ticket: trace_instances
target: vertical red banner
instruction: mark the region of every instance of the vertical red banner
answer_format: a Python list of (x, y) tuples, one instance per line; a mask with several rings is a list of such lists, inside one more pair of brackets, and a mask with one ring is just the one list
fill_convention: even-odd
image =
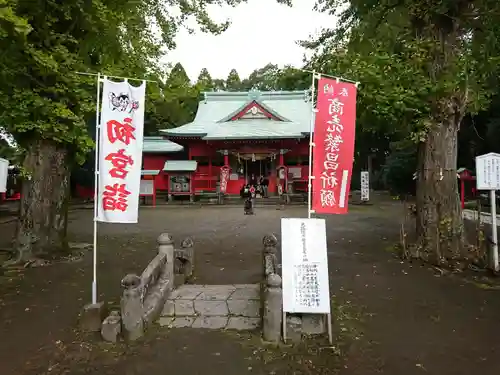
[(318, 83), (317, 110), (315, 121), (313, 157), (312, 208), (316, 213), (333, 214), (346, 214), (348, 210), (348, 202), (354, 157), (356, 102), (357, 87), (353, 84), (326, 78), (321, 78)]
[(221, 167), (220, 172), (220, 192), (224, 194), (226, 193), (228, 180), (229, 179), (230, 169), (226, 164), (225, 166)]

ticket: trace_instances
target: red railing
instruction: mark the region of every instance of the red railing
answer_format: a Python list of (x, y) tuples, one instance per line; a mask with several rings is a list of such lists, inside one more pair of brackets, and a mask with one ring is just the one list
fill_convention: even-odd
[(192, 185), (193, 189), (194, 192), (207, 191), (211, 191), (215, 192), (216, 190), (216, 183), (218, 179), (218, 176), (208, 176), (207, 174), (199, 173), (200, 174), (195, 174), (193, 177)]

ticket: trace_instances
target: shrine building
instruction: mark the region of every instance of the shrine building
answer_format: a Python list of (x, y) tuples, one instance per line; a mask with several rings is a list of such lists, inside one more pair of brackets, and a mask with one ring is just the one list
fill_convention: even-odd
[(269, 192), (272, 196), (278, 192), (278, 186), (289, 191), (300, 192), (307, 192), (308, 171), (309, 135), (311, 119), (310, 91), (276, 91), (262, 92), (253, 90), (248, 92), (206, 92), (199, 104), (195, 119), (191, 122), (175, 128), (160, 130), (161, 137), (145, 137), (142, 174), (144, 179), (153, 179), (156, 191), (166, 191), (170, 195), (188, 195), (193, 196), (216, 192), (221, 179), (221, 170), (225, 166), (229, 168), (229, 174), (225, 186), (225, 194), (238, 195), (242, 186), (254, 176), (267, 176), (269, 183)]

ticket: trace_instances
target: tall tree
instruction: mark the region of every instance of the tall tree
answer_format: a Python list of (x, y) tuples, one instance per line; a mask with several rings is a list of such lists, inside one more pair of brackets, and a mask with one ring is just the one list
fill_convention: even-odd
[(277, 90), (289, 91), (298, 90), (305, 90), (310, 89), (311, 85), (311, 74), (295, 68), (291, 66), (286, 66), (279, 70), (276, 77), (276, 81), (275, 85)]
[[(81, 162), (94, 145), (88, 134), (86, 121), (95, 111), (95, 79), (74, 74), (79, 71), (102, 72), (111, 75), (150, 77), (158, 81), (162, 70), (156, 62), (160, 60), (163, 49), (175, 47), (173, 36), (186, 18), (194, 15), (203, 30), (217, 33), (227, 29), (228, 23), (214, 24), (207, 15), (205, 6), (213, 1), (203, 0), (195, 3), (182, 0), (169, 1), (153, 0), (128, 1), (104, 0), (87, 1), (75, 0), (60, 1), (48, 0), (35, 2), (28, 0), (0, 1), (0, 75), (1, 123), (20, 145), (27, 150), (23, 165), (24, 182), (15, 248), (18, 254), (16, 262), (30, 258), (33, 254), (67, 249), (66, 235), (70, 169), (74, 162)], [(240, 2), (231, 0), (231, 5)]]
[(199, 92), (210, 91), (214, 90), (215, 86), (214, 82), (210, 74), (206, 68), (204, 68), (200, 71), (196, 84), (196, 88)]
[(236, 69), (232, 69), (227, 77), (225, 87), (227, 91), (238, 91), (242, 89), (242, 83), (238, 73)]
[(213, 82), (215, 91), (225, 91), (226, 89), (226, 82), (222, 79), (214, 79)]
[(278, 77), (280, 71), (277, 65), (269, 63), (262, 68), (257, 69), (252, 72), (249, 77), (243, 80), (242, 84), (245, 90), (255, 89), (259, 90), (264, 91), (276, 90), (276, 85)]
[(163, 93), (162, 98), (157, 100), (156, 105), (156, 118), (158, 129), (177, 127), (185, 124), (193, 120), (195, 115), (198, 103), (199, 92), (196, 87), (192, 85), (182, 65), (178, 62), (171, 71), (162, 90)]
[[(499, 49), (498, 37), (499, 33), (498, 22), (500, 3), (491, 0), (409, 0), (333, 1), (319, 0), (319, 9), (332, 13), (342, 8), (340, 27), (335, 30), (327, 30), (312, 46), (318, 48), (315, 63), (321, 71), (326, 66), (343, 71), (362, 82), (360, 93), (360, 116), (367, 127), (369, 117), (374, 120), (371, 126), (389, 127), (386, 134), (404, 134), (413, 140), (418, 153), (417, 162), (417, 217), (418, 253), (424, 258), (437, 263), (451, 262), (465, 255), (463, 226), (459, 204), (456, 174), (458, 130), (467, 111), (474, 112), (485, 105), (489, 90), (487, 81), (494, 71)], [(339, 50), (339, 46), (347, 47), (347, 52)], [(338, 58), (344, 55), (343, 64)], [(332, 65), (332, 56), (337, 57)]]
[(189, 78), (184, 68), (180, 62), (177, 62), (174, 66), (168, 76), (166, 83), (166, 87), (173, 89), (180, 89), (187, 88), (191, 87), (191, 83)]

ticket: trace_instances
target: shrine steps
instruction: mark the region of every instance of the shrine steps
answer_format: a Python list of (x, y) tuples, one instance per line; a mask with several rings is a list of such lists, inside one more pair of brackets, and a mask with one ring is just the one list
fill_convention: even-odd
[(166, 302), (158, 323), (162, 326), (166, 326), (170, 328), (188, 328), (223, 329), (243, 331), (256, 329), (261, 326), (260, 309), (260, 286), (256, 284), (214, 285), (195, 285), (185, 284), (174, 291)]

